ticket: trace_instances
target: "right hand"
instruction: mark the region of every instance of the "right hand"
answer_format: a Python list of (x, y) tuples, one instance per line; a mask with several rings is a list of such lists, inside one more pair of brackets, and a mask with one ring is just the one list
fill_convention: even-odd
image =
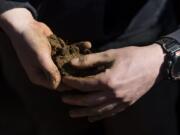
[(59, 88), (60, 84), (61, 77), (58, 69), (54, 63), (53, 62), (51, 56), (51, 47), (48, 41), (47, 36), (51, 35), (52, 31), (48, 28), (48, 26), (43, 23), (36, 21), (28, 10), (24, 8), (16, 8), (7, 11), (2, 14), (0, 14), (0, 26), (6, 33), (10, 39), (19, 59), (21, 63), (31, 82), (38, 85), (46, 87), (46, 88), (55, 89)]

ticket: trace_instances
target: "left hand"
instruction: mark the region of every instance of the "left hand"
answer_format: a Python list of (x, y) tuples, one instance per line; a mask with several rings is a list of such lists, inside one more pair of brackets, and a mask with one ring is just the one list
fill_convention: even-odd
[(106, 71), (93, 76), (83, 77), (74, 77), (68, 76), (63, 78), (63, 83), (73, 88), (78, 91), (84, 92), (83, 94), (73, 95), (67, 95), (63, 97), (63, 102), (70, 105), (80, 106), (82, 108), (70, 111), (70, 117), (88, 117), (90, 121), (94, 121), (109, 117), (122, 111), (134, 103), (147, 92), (148, 92), (155, 83), (159, 77), (160, 72), (163, 64), (165, 55), (160, 45), (153, 44), (148, 46), (142, 47), (137, 47), (133, 46), (119, 49), (114, 49), (99, 53), (92, 54), (86, 55), (84, 59), (82, 60), (76, 58), (71, 61), (72, 65), (80, 69), (95, 66), (99, 63), (103, 63), (114, 62), (111, 68), (106, 70)]

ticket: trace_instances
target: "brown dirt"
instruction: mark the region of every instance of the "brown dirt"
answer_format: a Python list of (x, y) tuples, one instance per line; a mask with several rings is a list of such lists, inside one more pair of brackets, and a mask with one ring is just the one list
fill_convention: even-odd
[(104, 64), (100, 63), (94, 67), (90, 67), (87, 69), (78, 69), (70, 65), (69, 62), (74, 58), (80, 57), (82, 59), (85, 54), (87, 54), (91, 53), (91, 50), (87, 49), (83, 47), (83, 44), (85, 44), (85, 42), (81, 42), (68, 45), (60, 38), (55, 35), (51, 35), (48, 39), (51, 45), (52, 49), (52, 58), (55, 63), (60, 71), (61, 75), (64, 76), (70, 75), (75, 76), (81, 77), (86, 76), (88, 76), (96, 74), (100, 72), (102, 72), (107, 68), (109, 68), (112, 64), (113, 63), (108, 63)]

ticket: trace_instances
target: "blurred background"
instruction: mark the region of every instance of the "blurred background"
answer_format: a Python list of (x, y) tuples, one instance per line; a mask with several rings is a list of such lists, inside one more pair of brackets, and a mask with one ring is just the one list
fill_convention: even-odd
[(12, 88), (8, 86), (8, 85), (3, 77), (2, 73), (0, 73), (0, 92), (1, 90), (0, 97), (0, 135), (34, 135), (36, 134), (35, 127), (33, 127), (33, 124), (31, 118), (26, 111), (26, 110), (23, 103), (16, 93), (14, 92)]

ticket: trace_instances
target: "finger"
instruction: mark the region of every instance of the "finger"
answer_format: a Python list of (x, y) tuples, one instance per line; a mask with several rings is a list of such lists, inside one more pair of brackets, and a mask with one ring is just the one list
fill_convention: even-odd
[(92, 47), (91, 42), (87, 41), (82, 41), (84, 42), (79, 42), (72, 45), (78, 46), (80, 49), (81, 50), (82, 48), (82, 50), (86, 49), (90, 49)]
[(53, 33), (49, 27), (45, 24), (40, 22), (38, 22), (39, 27), (42, 27), (40, 28), (44, 31), (43, 32), (47, 37), (53, 34)]
[(54, 63), (49, 55), (48, 54), (44, 56), (43, 57), (40, 63), (42, 65), (40, 65), (46, 77), (46, 85), (45, 83), (46, 87), (48, 85), (50, 89), (58, 89), (56, 88), (60, 85), (61, 77), (58, 69)]
[(112, 92), (108, 91), (102, 91), (104, 92), (99, 92), (91, 93), (87, 95), (70, 95), (62, 97), (63, 102), (70, 105), (82, 106), (87, 107), (97, 106), (101, 104), (102, 104), (110, 99), (113, 99), (115, 96)]
[[(114, 59), (114, 53), (110, 53), (110, 51), (105, 51), (107, 52), (97, 53), (90, 54), (83, 56), (82, 56), (78, 58), (74, 58), (71, 62), (71, 64), (77, 68), (81, 69), (95, 67), (98, 65), (105, 63), (109, 63), (113, 61)], [(113, 52), (112, 50), (111, 52)]]
[(56, 90), (60, 92), (69, 91), (70, 91), (74, 88), (72, 88), (64, 84), (60, 84), (57, 88)]
[(85, 78), (79, 77), (65, 76), (62, 81), (63, 81), (63, 83), (77, 90), (79, 90), (83, 92), (87, 92), (94, 91), (103, 90), (105, 89), (101, 83), (100, 79), (102, 75), (103, 74), (99, 74), (94, 76), (84, 77)]
[(119, 106), (117, 107), (112, 110), (101, 115), (93, 116), (88, 117), (88, 121), (90, 122), (94, 122), (105, 119), (106, 118), (112, 117), (125, 110), (125, 106)]
[(70, 111), (70, 116), (73, 118), (86, 117), (100, 115), (111, 110), (115, 108), (118, 104), (117, 102), (111, 102), (113, 103), (109, 103), (102, 105), (96, 107), (86, 108), (75, 110)]

